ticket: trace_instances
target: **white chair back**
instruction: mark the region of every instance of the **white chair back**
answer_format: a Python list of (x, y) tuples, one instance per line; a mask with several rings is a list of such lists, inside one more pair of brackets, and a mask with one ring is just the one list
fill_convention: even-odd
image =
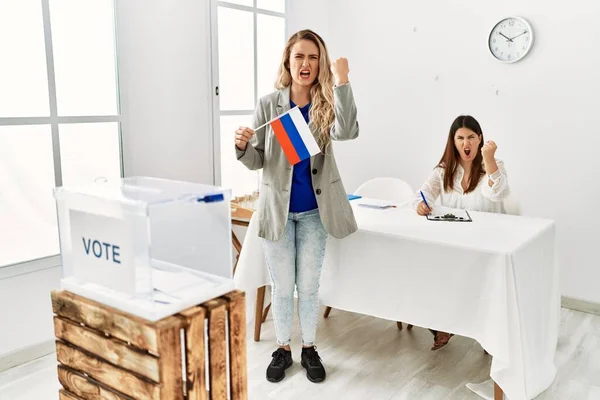
[(386, 177), (379, 177), (370, 180), (364, 183), (356, 190), (354, 194), (364, 197), (389, 201), (402, 202), (409, 201), (414, 198), (415, 193), (408, 183), (398, 178)]

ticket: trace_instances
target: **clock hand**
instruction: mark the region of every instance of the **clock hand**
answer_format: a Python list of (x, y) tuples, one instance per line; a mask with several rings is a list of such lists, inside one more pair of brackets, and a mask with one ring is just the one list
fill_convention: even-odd
[(500, 35), (507, 39), (507, 41), (512, 42), (512, 39), (506, 36), (501, 32), (499, 32)]
[(514, 37), (510, 38), (511, 42), (512, 40), (512, 39), (516, 38), (522, 35), (527, 33), (527, 31), (525, 31), (520, 34)]

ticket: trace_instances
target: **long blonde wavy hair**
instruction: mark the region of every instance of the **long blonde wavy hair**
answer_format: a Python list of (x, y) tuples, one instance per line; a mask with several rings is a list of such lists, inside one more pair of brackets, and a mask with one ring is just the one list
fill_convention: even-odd
[(282, 89), (292, 85), (292, 78), (290, 70), (290, 62), (291, 50), (296, 43), (302, 40), (310, 40), (319, 48), (319, 73), (310, 90), (311, 104), (309, 115), (310, 125), (318, 131), (317, 142), (323, 153), (326, 153), (326, 149), (331, 142), (330, 135), (330, 130), (335, 118), (333, 93), (334, 79), (331, 69), (331, 64), (325, 43), (319, 35), (310, 30), (301, 30), (290, 37), (285, 47), (281, 63), (278, 72), (278, 76), (275, 83), (275, 89)]

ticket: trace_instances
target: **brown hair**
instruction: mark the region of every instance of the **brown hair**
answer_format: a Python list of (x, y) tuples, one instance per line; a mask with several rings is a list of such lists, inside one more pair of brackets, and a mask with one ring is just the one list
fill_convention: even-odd
[(454, 179), (457, 167), (459, 163), (460, 156), (458, 150), (456, 149), (454, 137), (459, 128), (465, 128), (470, 130), (477, 134), (480, 138), (480, 142), (476, 157), (473, 161), (469, 178), (469, 185), (465, 193), (471, 192), (475, 190), (481, 178), (485, 173), (483, 165), (483, 157), (481, 152), (484, 142), (483, 133), (480, 125), (474, 117), (467, 115), (461, 115), (455, 119), (450, 128), (444, 153), (437, 167), (445, 168), (444, 179), (444, 191), (449, 192), (453, 190), (454, 186)]
[(292, 47), (298, 42), (302, 40), (308, 40), (313, 42), (319, 49), (319, 73), (310, 90), (311, 101), (310, 114), (310, 125), (316, 127), (318, 134), (317, 142), (324, 153), (326, 148), (330, 143), (330, 129), (335, 119), (333, 93), (333, 74), (331, 71), (331, 64), (325, 43), (319, 35), (310, 30), (302, 30), (292, 35), (289, 39), (284, 50), (275, 85), (275, 89), (282, 89), (291, 85), (292, 81), (292, 77), (290, 71), (290, 59)]

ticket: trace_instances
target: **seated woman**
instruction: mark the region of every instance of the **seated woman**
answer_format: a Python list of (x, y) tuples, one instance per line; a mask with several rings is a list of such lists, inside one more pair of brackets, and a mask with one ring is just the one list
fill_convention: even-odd
[[(437, 167), (433, 170), (420, 190), (431, 208), (439, 197), (442, 205), (446, 207), (496, 213), (505, 213), (503, 201), (509, 193), (508, 181), (504, 165), (500, 160), (495, 159), (496, 145), (493, 141), (484, 142), (482, 130), (478, 122), (471, 116), (459, 116), (452, 123), (447, 140), (445, 151)], [(434, 336), (434, 345), (431, 350), (436, 350), (446, 345), (453, 334), (431, 330)], [(423, 201), (420, 193), (417, 193), (413, 205), (418, 214), (424, 216), (430, 213), (431, 209)]]

